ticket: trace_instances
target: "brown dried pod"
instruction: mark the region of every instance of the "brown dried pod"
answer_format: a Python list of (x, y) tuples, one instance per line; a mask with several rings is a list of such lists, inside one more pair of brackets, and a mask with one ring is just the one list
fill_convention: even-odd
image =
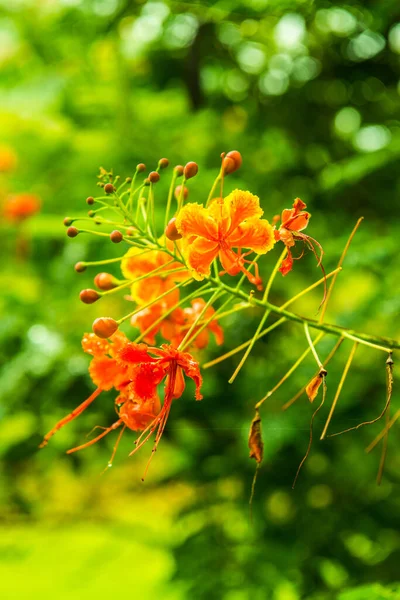
[(93, 323), (92, 327), (93, 331), (98, 337), (103, 338), (108, 338), (114, 334), (117, 330), (119, 326), (117, 322), (113, 318), (105, 317), (101, 317), (96, 319)]
[(256, 410), (255, 415), (251, 423), (250, 427), (248, 443), (250, 450), (249, 457), (255, 459), (258, 464), (262, 463), (263, 458), (264, 444), (262, 438), (261, 419), (258, 410)]
[(310, 381), (305, 390), (311, 404), (315, 399), (317, 397), (318, 393), (320, 387), (323, 382), (324, 376), (325, 378), (328, 372), (324, 369), (320, 369), (319, 373)]

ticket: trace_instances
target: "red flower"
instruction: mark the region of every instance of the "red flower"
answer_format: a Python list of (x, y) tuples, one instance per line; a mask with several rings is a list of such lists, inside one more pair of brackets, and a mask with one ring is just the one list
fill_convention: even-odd
[[(294, 260), (290, 249), (295, 245), (295, 241), (302, 240), (312, 251), (318, 258), (318, 264), (320, 267), (322, 261), (323, 251), (319, 243), (311, 237), (300, 232), (307, 227), (311, 214), (305, 210), (306, 204), (299, 198), (295, 198), (292, 209), (283, 209), (280, 228), (274, 232), (276, 240), (284, 243), (287, 249), (287, 256), (282, 262), (279, 270), (285, 277), (292, 269)], [(317, 255), (314, 244), (320, 249), (320, 258)]]

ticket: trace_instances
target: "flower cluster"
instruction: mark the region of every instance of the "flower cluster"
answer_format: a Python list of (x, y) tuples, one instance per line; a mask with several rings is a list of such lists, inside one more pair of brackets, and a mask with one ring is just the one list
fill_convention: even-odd
[[(241, 167), (242, 159), (238, 151), (222, 154), (221, 167), (207, 198), (201, 202), (189, 202), (191, 180), (198, 174), (198, 165), (192, 162), (174, 167), (162, 211), (156, 210), (155, 187), (161, 185), (169, 161), (165, 158), (139, 183), (138, 178), (147, 169), (143, 163), (137, 165), (134, 175), (122, 181), (111, 172), (101, 168), (98, 185), (101, 189), (100, 196), (87, 198), (86, 202), (91, 207), (86, 218), (66, 218), (67, 235), (72, 238), (85, 233), (105, 237), (113, 244), (124, 244), (125, 250), (118, 258), (76, 263), (75, 268), (79, 274), (92, 266), (116, 265), (119, 269), (113, 273), (99, 271), (94, 278), (94, 288), (83, 289), (79, 297), (87, 305), (123, 290), (131, 311), (118, 319), (106, 316), (95, 319), (92, 332), (83, 336), (83, 350), (93, 356), (88, 371), (96, 388), (89, 398), (54, 426), (41, 443), (42, 448), (58, 430), (78, 416), (105, 390), (116, 390), (114, 401), (118, 419), (93, 439), (68, 451), (74, 452), (92, 445), (113, 430), (121, 429), (110, 461), (111, 465), (123, 431), (128, 428), (139, 433), (132, 455), (155, 434), (154, 451), (157, 447), (165, 428), (173, 400), (181, 397), (185, 388), (185, 377), (195, 381), (195, 399), (200, 400), (202, 379), (198, 356), (211, 344), (221, 345), (224, 341), (224, 330), (219, 322), (225, 317), (254, 306), (264, 310), (259, 324), (249, 341), (202, 366), (207, 368), (243, 350), (242, 357), (229, 382), (233, 382), (258, 340), (287, 319), (303, 325), (308, 348), (282, 378), (256, 405), (249, 438), (250, 456), (260, 465), (263, 455), (260, 408), (310, 353), (319, 366), (316, 375), (295, 397), (283, 406), (286, 410), (304, 391), (312, 403), (322, 387), (322, 402), (312, 415), (309, 447), (299, 469), (310, 451), (313, 419), (324, 401), (326, 392), (326, 366), (344, 340), (352, 340), (353, 346), (321, 437), (324, 438), (358, 343), (390, 353), (400, 345), (396, 341), (354, 332), (324, 322), (326, 307), (349, 245), (361, 219), (353, 230), (336, 269), (326, 276), (322, 263), (323, 251), (320, 243), (305, 233), (311, 217), (304, 202), (298, 198), (270, 222), (263, 217), (260, 199), (250, 192), (238, 189), (224, 194), (225, 178)], [(301, 258), (307, 249), (313, 253), (324, 276), (279, 307), (270, 302), (269, 293), (278, 271), (285, 277), (292, 270), (295, 259)], [(322, 283), (325, 290), (318, 320), (288, 312), (289, 304)], [(338, 337), (337, 343), (324, 362), (319, 358), (316, 347), (320, 339), (327, 334)], [(261, 259), (281, 242), (284, 246), (275, 266), (266, 274)], [(129, 322), (134, 332), (132, 342), (119, 328)], [(264, 324), (271, 313), (281, 317), (264, 330)], [(381, 417), (389, 406), (393, 386), (389, 383), (387, 403)], [(392, 382), (392, 363), (387, 359), (388, 381)], [(301, 243), (301, 256), (293, 257), (293, 248)], [(309, 328), (320, 332), (313, 341)], [(88, 227), (77, 227), (79, 221), (89, 223)], [(326, 280), (331, 277), (331, 285), (326, 292)], [(389, 423), (383, 436), (388, 436)], [(160, 212), (164, 213), (160, 228)]]

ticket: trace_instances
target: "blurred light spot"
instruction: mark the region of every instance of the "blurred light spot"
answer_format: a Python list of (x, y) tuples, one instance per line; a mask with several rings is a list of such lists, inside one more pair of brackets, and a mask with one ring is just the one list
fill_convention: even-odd
[(362, 83), (362, 93), (366, 100), (371, 101), (378, 101), (382, 99), (385, 94), (386, 90), (385, 86), (382, 81), (381, 81), (375, 77), (370, 77)]
[(312, 57), (304, 56), (305, 57), (300, 57), (295, 60), (293, 70), (293, 78), (300, 82), (306, 82), (317, 77), (321, 70), (321, 65), (320, 61)]
[(348, 88), (345, 82), (341, 80), (337, 79), (326, 83), (324, 91), (323, 96), (325, 100), (328, 104), (332, 106), (336, 106), (347, 102), (349, 93)]
[(299, 600), (300, 596), (296, 589), (292, 583), (288, 581), (284, 581), (276, 585), (273, 597), (273, 600)]
[(143, 15), (153, 15), (157, 16), (157, 18), (161, 20), (165, 20), (170, 13), (170, 9), (164, 2), (158, 1), (152, 2), (146, 2), (143, 7), (142, 12)]
[(253, 19), (246, 19), (241, 23), (240, 30), (241, 32), (244, 37), (249, 37), (253, 36), (257, 33), (259, 26), (259, 22)]
[(13, 56), (17, 52), (19, 45), (19, 35), (14, 23), (9, 19), (0, 19), (0, 62), (4, 61)]
[(190, 45), (195, 37), (198, 29), (198, 22), (195, 16), (190, 14), (182, 14), (175, 17), (172, 22), (167, 25), (164, 36), (165, 38), (165, 45), (170, 48), (182, 48), (190, 46)]
[(327, 470), (329, 462), (326, 456), (320, 453), (316, 453), (308, 458), (305, 464), (305, 468), (311, 473), (315, 475), (323, 474)]
[(359, 130), (361, 123), (361, 116), (359, 112), (352, 107), (345, 107), (338, 112), (335, 117), (334, 122), (334, 126), (338, 135), (345, 138), (353, 135)]
[(391, 135), (389, 130), (385, 127), (378, 125), (370, 125), (362, 128), (358, 131), (353, 140), (354, 146), (359, 150), (365, 152), (374, 152), (387, 146), (391, 140)]
[(347, 36), (354, 32), (357, 26), (357, 19), (349, 12), (342, 8), (334, 7), (327, 10), (325, 9), (318, 11), (316, 18), (317, 25), (320, 29), (331, 32), (339, 36)]
[(40, 352), (44, 354), (53, 355), (57, 354), (63, 348), (63, 341), (61, 337), (58, 333), (50, 331), (45, 325), (35, 324), (27, 331), (27, 338), (31, 344), (40, 348)]
[(392, 51), (397, 53), (400, 54), (400, 23), (398, 23), (392, 27), (389, 32), (388, 38), (389, 42), (389, 45)]
[(325, 508), (331, 504), (333, 498), (331, 489), (326, 485), (316, 485), (311, 488), (308, 492), (307, 497), (307, 501), (309, 505), (313, 508), (321, 509)]
[(278, 46), (290, 49), (296, 48), (303, 41), (306, 31), (304, 18), (300, 15), (293, 13), (288, 13), (282, 17), (276, 26), (274, 32), (274, 37)]
[(311, 144), (306, 147), (305, 153), (305, 157), (308, 165), (314, 170), (318, 170), (330, 162), (330, 156), (328, 150), (323, 146), (319, 144)]
[(66, 364), (66, 371), (73, 376), (81, 375), (86, 373), (88, 366), (86, 358), (83, 356), (74, 356), (69, 358)]
[(259, 74), (266, 64), (266, 58), (263, 46), (252, 42), (245, 42), (240, 45), (237, 54), (237, 59), (240, 67), (245, 71), (252, 74)]
[(268, 65), (270, 70), (280, 70), (290, 74), (293, 67), (293, 59), (287, 54), (279, 53), (272, 56), (269, 61)]
[(223, 76), (223, 69), (218, 65), (209, 65), (202, 68), (200, 75), (202, 86), (205, 91), (209, 93), (213, 93), (217, 91), (221, 88), (221, 84)]
[(287, 74), (283, 71), (276, 69), (272, 69), (260, 77), (259, 82), (259, 87), (262, 93), (269, 95), (280, 95), (284, 94), (287, 90), (289, 86), (289, 80)]
[(386, 43), (385, 39), (381, 34), (367, 30), (350, 41), (347, 50), (348, 57), (354, 61), (361, 61), (369, 59), (375, 56), (384, 49)]
[(117, 9), (119, 4), (118, 0), (94, 0), (92, 7), (94, 13), (100, 16), (108, 16), (113, 14)]
[(224, 79), (225, 87), (224, 85), (224, 90), (227, 96), (236, 101), (243, 100), (247, 95), (247, 91), (249, 87), (249, 83), (247, 79), (243, 73), (238, 69), (234, 69), (227, 72)]
[(357, 558), (363, 560), (368, 559), (373, 551), (373, 544), (371, 540), (364, 535), (359, 533), (355, 533), (348, 536), (345, 540), (345, 544), (351, 554)]
[(270, 519), (276, 522), (285, 522), (290, 521), (293, 517), (295, 512), (295, 508), (292, 500), (290, 496), (287, 492), (280, 491), (276, 491), (269, 497), (266, 504), (266, 508), (268, 515)]
[(222, 23), (219, 29), (218, 33), (218, 37), (222, 44), (227, 46), (231, 46), (235, 45), (240, 42), (242, 38), (240, 31), (238, 27), (232, 23), (225, 22), (227, 23)]
[(245, 130), (248, 122), (248, 115), (246, 111), (242, 106), (236, 105), (227, 108), (222, 116), (223, 125), (226, 130), (232, 133), (239, 133)]
[(335, 561), (325, 559), (321, 561), (319, 569), (322, 578), (327, 585), (331, 588), (337, 589), (343, 586), (348, 578), (348, 574), (345, 568), (339, 563)]

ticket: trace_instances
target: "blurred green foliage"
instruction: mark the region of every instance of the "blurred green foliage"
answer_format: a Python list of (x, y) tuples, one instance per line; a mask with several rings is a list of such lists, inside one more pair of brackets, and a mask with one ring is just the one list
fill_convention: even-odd
[[(163, 441), (145, 485), (139, 483), (147, 452), (127, 460), (133, 437), (125, 434), (113, 469), (100, 478), (114, 442), (110, 438), (75, 456), (63, 454), (95, 425), (112, 422), (112, 399), (105, 395), (74, 423), (60, 432), (44, 452), (36, 451), (42, 433), (89, 395), (88, 359), (80, 350), (80, 338), (96, 316), (124, 314), (123, 298), (85, 307), (77, 301), (80, 288), (90, 286), (91, 273), (76, 274), (72, 266), (78, 260), (118, 256), (121, 249), (85, 236), (66, 241), (61, 217), (85, 213), (85, 197), (96, 192), (95, 179), (100, 164), (126, 177), (140, 161), (152, 168), (162, 155), (177, 163), (196, 160), (201, 171), (191, 187), (191, 200), (202, 202), (216, 174), (220, 151), (240, 149), (244, 167), (227, 182), (227, 188), (242, 187), (258, 194), (268, 219), (301, 196), (313, 214), (309, 232), (325, 246), (327, 271), (334, 267), (357, 217), (366, 217), (348, 256), (328, 312), (328, 320), (376, 334), (398, 337), (400, 301), (398, 281), (400, 115), (400, 6), (397, 0), (333, 3), (323, 0), (243, 0), (192, 2), (96, 0), (0, 0), (0, 128), (3, 143), (17, 152), (18, 163), (12, 172), (1, 174), (0, 202), (10, 193), (31, 192), (43, 198), (42, 212), (17, 226), (1, 222), (0, 321), (0, 417), (1, 489), (0, 591), (3, 598), (96, 598), (140, 594), (142, 598), (250, 600), (344, 600), (400, 598), (399, 469), (398, 428), (391, 432), (385, 479), (379, 488), (374, 483), (379, 456), (365, 456), (364, 448), (379, 430), (380, 424), (315, 445), (293, 492), (291, 482), (307, 445), (311, 409), (304, 397), (285, 414), (279, 409), (315, 371), (311, 357), (262, 410), (266, 457), (256, 487), (253, 524), (249, 524), (248, 500), (254, 466), (248, 458), (247, 435), (254, 402), (272, 387), (306, 347), (302, 329), (289, 323), (259, 343), (233, 387), (226, 384), (238, 361), (237, 356), (205, 373), (204, 401), (196, 404), (189, 393), (174, 406)], [(360, 348), (331, 426), (336, 431), (378, 415), (385, 402), (385, 368), (381, 354)], [(319, 277), (312, 255), (305, 258), (286, 279), (277, 279), (272, 299), (280, 303)], [(259, 316), (256, 310), (246, 318), (234, 315), (225, 321), (227, 350), (247, 339)], [(334, 391), (350, 349), (344, 343), (328, 372), (329, 395)], [(314, 315), (320, 301), (320, 290), (299, 301), (294, 310)], [(161, 181), (158, 197), (160, 215), (166, 184)], [(330, 352), (332, 340), (320, 344), (322, 356)], [(327, 412), (320, 411), (316, 425), (321, 426)], [(266, 257), (265, 273), (277, 257)], [(221, 351), (213, 348), (203, 361)]]

